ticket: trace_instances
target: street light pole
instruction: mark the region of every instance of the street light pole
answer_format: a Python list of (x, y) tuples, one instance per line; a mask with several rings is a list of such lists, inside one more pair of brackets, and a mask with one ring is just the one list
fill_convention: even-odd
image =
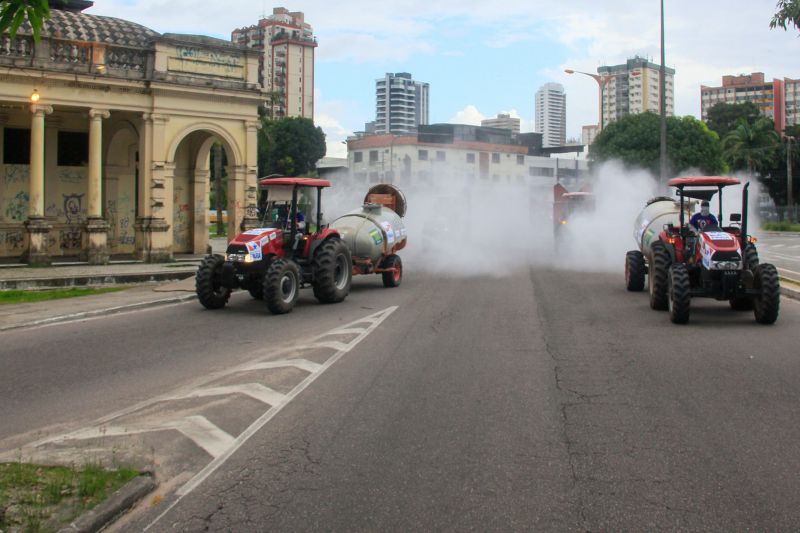
[(660, 4), (661, 10), (661, 61), (659, 74), (660, 82), (660, 183), (661, 188), (666, 187), (667, 179), (667, 132), (666, 109), (666, 78), (665, 55), (664, 7), (664, 0), (661, 0)]
[(602, 76), (586, 72), (578, 71), (571, 69), (565, 69), (564, 72), (568, 74), (573, 74), (577, 73), (586, 75), (594, 79), (598, 83), (599, 93), (599, 109), (598, 132), (602, 131), (604, 126), (603, 122), (603, 94), (604, 88), (611, 80), (620, 76), (620, 74), (611, 74), (607, 76)]
[(794, 204), (793, 199), (793, 184), (792, 161), (792, 148), (793, 144), (796, 140), (796, 138), (792, 136), (786, 136), (787, 144), (787, 158), (786, 162), (787, 168), (787, 210), (789, 222), (793, 222), (797, 218), (793, 208)]

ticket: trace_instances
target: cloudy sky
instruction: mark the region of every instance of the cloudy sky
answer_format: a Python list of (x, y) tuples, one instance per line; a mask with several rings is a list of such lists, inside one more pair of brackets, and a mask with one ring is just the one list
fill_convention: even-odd
[[(158, 31), (201, 34), (229, 39), (231, 30), (256, 23), (261, 16), (279, 5), (305, 14), (319, 41), (316, 58), (316, 122), (328, 134), (328, 156), (345, 156), (343, 138), (360, 129), (375, 116), (375, 80), (388, 72), (410, 72), (414, 78), (431, 84), (431, 122), (477, 123), (502, 111), (521, 117), (524, 131), (533, 131), (534, 94), (542, 84), (555, 81), (564, 85), (567, 95), (567, 137), (580, 138), (581, 125), (597, 123), (597, 83), (585, 76), (564, 74), (565, 68), (596, 73), (597, 66), (619, 64), (636, 55), (659, 61), (659, 0), (597, 0), (495, 0), (394, 0), (390, 2), (359, 0), (295, 0), (289, 3), (244, 0), (204, 3), (186, 0), (97, 0), (88, 13), (126, 18)], [(721, 85), (721, 75), (763, 71), (767, 78), (800, 78), (800, 32), (768, 29), (777, 0), (665, 0), (666, 64), (676, 70), (676, 114), (700, 116), (700, 85)]]

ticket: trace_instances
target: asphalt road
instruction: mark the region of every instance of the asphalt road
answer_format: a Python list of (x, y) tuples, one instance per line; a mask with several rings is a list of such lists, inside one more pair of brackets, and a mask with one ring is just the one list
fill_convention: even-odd
[[(28, 439), (84, 427), (98, 417), (182, 387), (202, 387), (209, 374), (230, 384), (232, 367), (252, 381), (254, 359), (271, 368), (303, 359), (311, 368), (261, 376), (282, 397), (269, 408), (239, 400), (187, 405), (186, 394), (145, 406), (150, 421), (164, 412), (201, 413), (226, 435), (241, 435), (231, 453), (215, 453), (214, 445), (166, 446), (159, 453), (193, 455), (199, 462), (181, 461), (164, 481), (164, 500), (158, 505), (147, 504), (116, 526), (119, 531), (390, 531), (473, 530), (484, 531), (793, 530), (800, 521), (800, 359), (796, 346), (800, 303), (783, 299), (780, 320), (773, 326), (758, 326), (750, 313), (733, 312), (726, 303), (695, 300), (688, 326), (673, 326), (665, 313), (649, 310), (647, 294), (625, 292), (621, 275), (529, 269), (501, 278), (449, 278), (410, 271), (400, 289), (384, 290), (377, 279), (357, 279), (352, 295), (341, 305), (321, 306), (306, 298), (291, 316), (271, 317), (243, 294), (222, 313), (205, 312), (193, 303), (85, 322), (1, 334), (0, 376), (15, 376), (0, 383), (3, 414), (0, 445), (8, 450)], [(213, 456), (216, 466), (196, 483), (190, 481)], [(322, 340), (300, 350), (315, 335)]]
[(761, 261), (768, 261), (774, 264), (778, 268), (781, 275), (785, 277), (796, 281), (800, 281), (800, 235), (794, 234), (781, 235), (772, 233), (761, 236), (757, 245)]

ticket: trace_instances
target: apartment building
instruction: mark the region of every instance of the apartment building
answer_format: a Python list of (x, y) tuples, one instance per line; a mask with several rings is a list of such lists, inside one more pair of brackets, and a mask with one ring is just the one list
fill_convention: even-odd
[[(647, 112), (660, 113), (660, 66), (644, 58), (636, 56), (623, 64), (611, 66), (600, 66), (597, 71), (602, 81), (601, 86), (601, 107), (602, 117), (601, 124), (606, 125), (627, 115)], [(665, 68), (665, 94), (666, 116), (674, 116), (674, 80), (675, 70), (671, 68)]]
[(547, 83), (536, 92), (535, 101), (535, 123), (536, 131), (543, 134), (543, 147), (554, 147), (563, 146), (566, 141), (566, 96), (563, 86), (557, 83)]
[(384, 77), (376, 80), (376, 111), (375, 134), (403, 134), (413, 132), (421, 125), (429, 125), (429, 84), (413, 80), (410, 73), (387, 73)]

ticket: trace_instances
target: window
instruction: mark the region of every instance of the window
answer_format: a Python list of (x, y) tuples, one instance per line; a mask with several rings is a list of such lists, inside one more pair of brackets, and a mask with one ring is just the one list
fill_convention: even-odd
[(427, 161), (428, 159), (428, 151), (426, 150), (419, 150), (418, 153), (418, 159), (422, 161)]
[(467, 153), (466, 156), (466, 162), (474, 164), (476, 159), (474, 153)]
[(5, 128), (3, 142), (3, 160), (4, 164), (17, 165), (28, 165), (30, 162), (30, 129)]
[(444, 161), (446, 160), (446, 156), (444, 151), (437, 151), (436, 154), (436, 160), (439, 161)]
[(492, 163), (500, 163), (500, 154), (498, 153), (492, 153)]
[(363, 153), (361, 152), (354, 152), (354, 160), (353, 158), (354, 163), (361, 163), (363, 160)]
[(517, 155), (516, 159), (517, 163), (517, 165), (524, 165), (524, 159), (525, 159), (524, 155)]
[(369, 153), (369, 162), (370, 164), (374, 164), (378, 162), (378, 151), (376, 150), (371, 150)]
[(89, 152), (88, 141), (88, 132), (76, 132), (58, 131), (57, 166), (88, 166), (88, 150)]

